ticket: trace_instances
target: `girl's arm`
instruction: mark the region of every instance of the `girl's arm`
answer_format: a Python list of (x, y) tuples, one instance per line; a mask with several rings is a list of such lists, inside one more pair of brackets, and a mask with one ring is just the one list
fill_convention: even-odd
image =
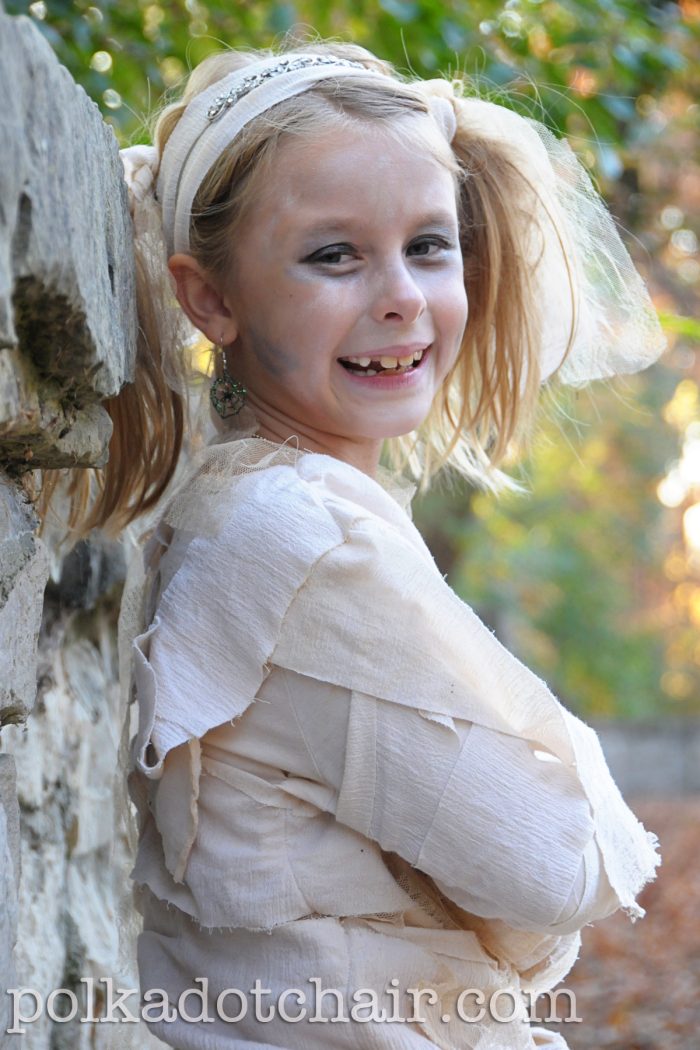
[(658, 862), (653, 840), (629, 811), (611, 777), (594, 732), (564, 709), (541, 681), (504, 648), (442, 579), (425, 547), (376, 518), (355, 521), (344, 541), (319, 560), (286, 615), (272, 663), (349, 690), (351, 696), (343, 781), (337, 802), (337, 818), (430, 875), (447, 895), (466, 910), (529, 931), (567, 933), (622, 906), (636, 917), (644, 913), (634, 900)]
[(260, 693), (275, 709), (289, 704), (292, 725), (304, 741), (320, 780), (334, 789), (327, 803), (338, 819), (430, 876), (443, 894), (470, 915), (499, 920), (514, 928), (546, 934), (566, 935), (616, 910), (620, 904), (606, 876), (589, 808), (576, 789), (573, 775), (559, 764), (540, 760), (527, 743), (459, 720), (438, 723), (413, 709), (357, 694), (287, 671), (276, 671)]

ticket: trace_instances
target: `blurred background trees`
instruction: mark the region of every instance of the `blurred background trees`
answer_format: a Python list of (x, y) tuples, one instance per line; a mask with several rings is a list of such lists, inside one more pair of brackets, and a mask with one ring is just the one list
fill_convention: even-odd
[(291, 28), (304, 24), (322, 35), (355, 40), (421, 77), (465, 73), (484, 91), (566, 135), (616, 214), (629, 249), (649, 283), (670, 341), (664, 360), (640, 376), (545, 399), (540, 434), (527, 459), (513, 470), (531, 493), (498, 500), (441, 485), (416, 507), (416, 517), (449, 580), (523, 659), (542, 674), (569, 706), (586, 716), (637, 717), (700, 712), (700, 379), (698, 306), (700, 299), (700, 105), (700, 0), (636, 2), (629, 0), (388, 0), (220, 0), (39, 0), (31, 4), (4, 0), (9, 13), (25, 13), (35, 21), (70, 72), (98, 104), (123, 145), (149, 139), (143, 119), (165, 91), (176, 92), (188, 70), (212, 50), (225, 46), (269, 46)]

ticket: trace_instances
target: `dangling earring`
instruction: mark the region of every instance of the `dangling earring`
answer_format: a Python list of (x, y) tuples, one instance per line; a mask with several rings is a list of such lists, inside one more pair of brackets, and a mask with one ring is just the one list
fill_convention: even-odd
[(244, 404), (247, 391), (245, 387), (234, 379), (228, 372), (222, 334), (219, 345), (216, 349), (217, 356), (215, 366), (217, 376), (212, 383), (210, 390), (210, 399), (211, 403), (221, 418), (226, 418), (238, 414), (241, 410)]

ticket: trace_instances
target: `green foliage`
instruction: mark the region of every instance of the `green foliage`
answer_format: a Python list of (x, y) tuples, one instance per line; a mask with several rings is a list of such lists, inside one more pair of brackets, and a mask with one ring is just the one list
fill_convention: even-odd
[(700, 343), (700, 320), (694, 318), (675, 315), (664, 312), (660, 312), (659, 316), (664, 330), (669, 333), (679, 334), (697, 343)]
[(45, 0), (30, 4), (8, 0), (6, 6), (10, 13), (29, 12), (74, 77), (102, 107), (123, 136), (130, 137), (154, 102), (210, 51), (227, 46), (268, 47), (294, 27), (306, 26), (323, 36), (335, 36), (359, 43), (422, 77), (467, 73), (489, 92), (507, 88), (515, 108), (545, 116), (549, 124), (593, 141), (593, 158), (604, 177), (617, 177), (622, 169), (618, 151), (629, 140), (654, 136), (652, 112), (644, 101), (687, 65), (698, 36), (697, 25), (682, 21), (677, 4), (607, 0), (603, 4), (586, 0), (506, 0), (334, 0), (333, 4), (311, 0), (291, 2), (170, 0), (166, 2), (99, 0)]
[[(659, 534), (664, 516), (651, 479), (660, 476), (675, 450), (675, 437), (668, 431), (663, 442), (656, 439), (660, 403), (643, 406), (643, 380), (637, 378), (566, 395), (560, 393), (549, 403), (532, 453), (518, 477), (526, 492), (501, 498), (442, 491), (429, 497), (419, 511), (419, 522), (429, 530), (431, 521), (449, 519), (453, 541), (448, 555), (450, 577), (458, 592), (478, 608), (498, 634), (572, 706), (588, 716), (642, 716), (654, 713), (662, 702), (663, 637), (657, 621), (655, 597), (666, 588), (659, 560)], [(670, 397), (675, 380), (668, 370), (656, 367), (655, 401)]]

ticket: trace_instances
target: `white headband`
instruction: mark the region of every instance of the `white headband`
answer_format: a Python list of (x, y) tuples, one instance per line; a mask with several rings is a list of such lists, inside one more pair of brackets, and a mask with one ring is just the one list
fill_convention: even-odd
[(196, 96), (188, 105), (167, 142), (161, 161), (156, 191), (161, 205), (168, 254), (189, 251), (189, 230), (192, 204), (204, 177), (226, 147), (246, 124), (276, 104), (305, 91), (319, 80), (341, 76), (382, 76), (361, 63), (334, 57), (291, 53), (282, 57), (276, 56), (252, 64), (230, 74)]

